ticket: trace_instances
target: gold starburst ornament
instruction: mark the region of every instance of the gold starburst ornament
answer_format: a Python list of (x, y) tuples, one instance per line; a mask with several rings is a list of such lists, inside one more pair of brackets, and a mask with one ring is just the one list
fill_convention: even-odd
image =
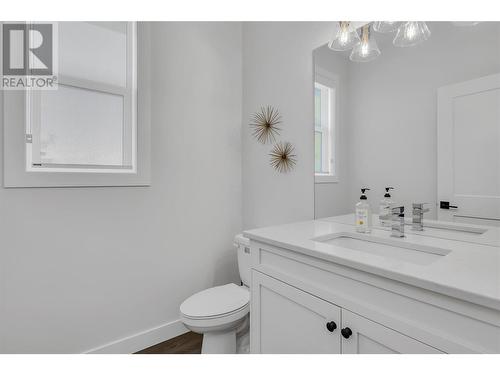
[(253, 130), (252, 135), (260, 142), (264, 144), (276, 141), (276, 136), (279, 136), (281, 129), (278, 125), (281, 123), (281, 117), (279, 113), (275, 108), (271, 106), (261, 107), (260, 111), (256, 113), (252, 116), (250, 126)]
[(281, 173), (286, 173), (291, 171), (295, 165), (297, 161), (294, 148), (292, 144), (288, 142), (278, 142), (273, 148), (270, 153), (270, 165), (274, 168)]

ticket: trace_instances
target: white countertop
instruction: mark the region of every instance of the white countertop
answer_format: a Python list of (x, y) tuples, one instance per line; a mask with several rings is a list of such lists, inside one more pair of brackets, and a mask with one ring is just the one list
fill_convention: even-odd
[[(347, 220), (344, 216), (337, 219), (331, 218), (320, 220), (300, 222), (245, 231), (245, 237), (287, 249), (335, 263), (395, 280), (484, 306), (500, 310), (500, 243), (493, 247), (495, 235), (491, 237), (491, 243), (487, 245), (457, 240), (438, 238), (406, 231), (406, 237), (398, 241), (450, 250), (451, 252), (425, 265), (408, 262), (388, 257), (312, 240), (317, 237), (340, 232), (355, 232), (355, 226), (335, 221)], [(390, 231), (374, 228), (369, 236), (386, 239), (390, 237)]]
[[(423, 219), (424, 231), (418, 232), (419, 231), (413, 232), (411, 228), (411, 218), (406, 216), (406, 223), (405, 232), (417, 235), (447, 239), (499, 247), (500, 245), (500, 227), (491, 227), (471, 224), (457, 223), (448, 223), (456, 227), (473, 228), (486, 230), (485, 232), (480, 234), (476, 233), (469, 233), (465, 231), (447, 230), (439, 229), (431, 227), (427, 227), (426, 225), (436, 223), (446, 224), (446, 222), (441, 222), (434, 220)], [(354, 225), (354, 214), (344, 215), (317, 219), (323, 221), (337, 222), (343, 224)], [(378, 215), (374, 214), (372, 216), (373, 227), (379, 229), (390, 231), (391, 229), (387, 227), (383, 227), (380, 223)]]

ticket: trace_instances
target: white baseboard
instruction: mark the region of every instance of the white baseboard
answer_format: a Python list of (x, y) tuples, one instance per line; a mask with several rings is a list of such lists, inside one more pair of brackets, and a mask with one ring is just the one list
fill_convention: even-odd
[(86, 354), (126, 354), (133, 353), (167, 340), (187, 332), (188, 331), (179, 319), (153, 328), (103, 345), (84, 352)]

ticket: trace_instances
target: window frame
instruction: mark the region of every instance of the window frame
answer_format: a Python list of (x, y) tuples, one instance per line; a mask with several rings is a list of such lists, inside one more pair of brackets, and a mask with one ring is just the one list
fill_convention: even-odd
[[(40, 169), (27, 170), (29, 160), (26, 150), (27, 126), (30, 120), (29, 113), (30, 97), (32, 93), (26, 91), (2, 91), (0, 100), (3, 106), (4, 140), (4, 176), (3, 183), (4, 187), (76, 187), (99, 186), (150, 186), (151, 139), (150, 118), (150, 73), (148, 69), (150, 62), (150, 26), (146, 23), (128, 22), (127, 27), (127, 39), (129, 30), (132, 30), (131, 46), (129, 49), (129, 39), (127, 42), (127, 88), (118, 86), (119, 90), (115, 86), (71, 77), (58, 75), (59, 83), (70, 86), (90, 87), (94, 91), (106, 92), (111, 90), (129, 96), (129, 101), (135, 105), (129, 105), (131, 126), (129, 127), (135, 135), (132, 141), (132, 150), (136, 155), (133, 159), (133, 167), (125, 171), (118, 168), (106, 169), (99, 166), (95, 168), (90, 165), (83, 168), (68, 168), (48, 171), (44, 168)], [(128, 79), (129, 74), (134, 78)], [(126, 94), (123, 90), (130, 90)]]
[[(315, 135), (320, 134), (321, 136), (321, 166), (327, 166), (327, 170), (333, 170), (331, 150), (334, 138), (331, 132), (331, 109), (334, 105), (335, 96), (330, 97), (332, 91), (335, 91), (335, 88), (330, 87), (318, 82), (315, 82), (315, 94), (317, 89), (320, 94), (320, 118), (319, 123), (320, 127), (317, 127), (318, 123), (316, 121), (316, 112), (315, 115)], [(330, 173), (318, 172), (315, 169), (315, 173), (322, 176), (326, 175), (330, 175)], [(322, 126), (325, 122), (327, 126)], [(328, 105), (322, 105), (327, 103), (329, 101)]]
[(40, 107), (41, 91), (29, 89), (25, 90), (26, 146), (26, 171), (31, 172), (46, 172), (53, 173), (64, 172), (87, 173), (136, 173), (137, 167), (137, 149), (136, 145), (137, 131), (136, 111), (137, 105), (137, 31), (135, 22), (127, 22), (126, 39), (126, 87), (59, 74), (57, 75), (58, 86), (63, 86), (119, 96), (123, 98), (123, 132), (122, 141), (124, 158), (123, 162), (129, 164), (125, 166), (98, 165), (92, 164), (87, 165), (42, 163), (34, 158), (34, 154), (40, 154), (40, 144), (41, 118)]
[[(329, 169), (335, 172), (326, 174), (315, 172), (315, 183), (339, 183), (339, 152), (338, 148), (339, 142), (340, 97), (340, 83), (339, 76), (328, 71), (320, 67), (316, 67), (315, 70), (313, 86), (313, 91), (315, 88), (317, 83), (335, 90), (334, 98), (331, 98), (330, 106), (332, 107), (334, 113), (331, 119), (334, 122), (330, 124), (330, 128), (333, 127), (333, 131), (329, 132), (330, 140), (330, 163), (332, 164)], [(315, 117), (314, 119), (314, 134), (316, 134)]]

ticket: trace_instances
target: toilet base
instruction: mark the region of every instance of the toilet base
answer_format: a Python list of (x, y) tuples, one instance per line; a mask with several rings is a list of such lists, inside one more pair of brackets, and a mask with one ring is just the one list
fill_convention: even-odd
[(236, 354), (236, 329), (223, 332), (214, 331), (210, 332), (205, 332), (203, 335), (202, 350), (202, 354)]

